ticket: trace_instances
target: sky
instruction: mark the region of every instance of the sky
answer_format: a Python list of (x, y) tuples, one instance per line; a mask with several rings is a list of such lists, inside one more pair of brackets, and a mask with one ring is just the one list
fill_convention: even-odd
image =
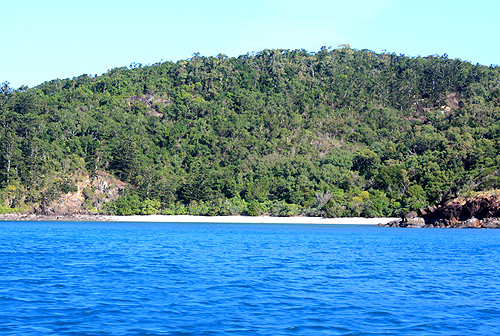
[(0, 10), (0, 83), (7, 81), (14, 89), (24, 85), (31, 87), (53, 79), (73, 78), (83, 74), (99, 75), (113, 68), (127, 66), (133, 63), (151, 64), (166, 61), (176, 61), (190, 58), (195, 52), (205, 56), (215, 56), (220, 53), (233, 57), (266, 49), (304, 49), (310, 52), (318, 52), (322, 46), (335, 48), (342, 44), (350, 44), (352, 48), (416, 56), (443, 55), (489, 66), (500, 64), (500, 44), (495, 42), (500, 33), (498, 18), (500, 11), (500, 1), (496, 0), (300, 0), (255, 0), (249, 1), (227, 0), (190, 0), (186, 1), (154, 0), (131, 1), (127, 0), (25, 0), (21, 1), (4, 1)]

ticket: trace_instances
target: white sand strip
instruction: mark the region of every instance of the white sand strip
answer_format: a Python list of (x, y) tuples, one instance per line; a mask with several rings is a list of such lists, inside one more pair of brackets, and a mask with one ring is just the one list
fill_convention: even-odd
[(179, 215), (172, 216), (164, 215), (150, 215), (148, 216), (106, 216), (109, 221), (130, 222), (144, 222), (199, 223), (246, 223), (293, 224), (326, 224), (349, 225), (369, 225), (386, 224), (399, 218), (333, 218), (311, 217), (277, 217), (261, 216), (257, 217), (245, 216), (201, 216)]

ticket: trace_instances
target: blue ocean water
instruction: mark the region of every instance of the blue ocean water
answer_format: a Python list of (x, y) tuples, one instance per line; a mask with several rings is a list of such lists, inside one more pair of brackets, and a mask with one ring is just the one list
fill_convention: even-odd
[(500, 230), (405, 229), (359, 226), (130, 223), (0, 222), (0, 335), (500, 335)]

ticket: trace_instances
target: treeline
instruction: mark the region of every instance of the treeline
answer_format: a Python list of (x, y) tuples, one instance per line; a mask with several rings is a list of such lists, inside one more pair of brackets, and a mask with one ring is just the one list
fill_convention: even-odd
[(323, 48), (315, 53), (299, 50), (266, 50), (233, 58), (222, 55), (207, 57), (196, 54), (189, 60), (116, 68), (101, 76), (83, 75), (72, 79), (54, 80), (35, 87), (14, 90), (4, 83), (0, 95), (0, 212), (24, 210), (52, 202), (62, 194), (76, 191), (79, 176), (105, 170), (128, 184), (131, 188), (119, 199), (111, 203), (85, 202), (88, 211), (119, 214), (151, 213), (215, 215), (250, 214), (330, 216), (392, 216), (465, 193), (499, 187), (500, 111), (500, 70), (442, 56), (415, 57), (353, 49), (343, 46), (337, 49)]

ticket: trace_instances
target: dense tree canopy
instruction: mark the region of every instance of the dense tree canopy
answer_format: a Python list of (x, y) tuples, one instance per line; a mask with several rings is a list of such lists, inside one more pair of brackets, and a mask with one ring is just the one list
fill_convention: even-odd
[(88, 202), (88, 211), (122, 214), (144, 213), (229, 215), (234, 214), (260, 215), (387, 216), (439, 202), (456, 195), (499, 187), (500, 111), (500, 68), (476, 65), (442, 56), (414, 57), (343, 47), (336, 49), (323, 48), (315, 53), (299, 50), (265, 50), (232, 58), (222, 55), (208, 58), (195, 53), (189, 60), (116, 68), (101, 76), (84, 75), (70, 79), (51, 81), (30, 89), (24, 87), (14, 90), (5, 83), (0, 88), (0, 179), (1, 211), (25, 210), (53, 200), (65, 193), (75, 191), (79, 175), (107, 171), (131, 186), (121, 198), (102, 207)]

